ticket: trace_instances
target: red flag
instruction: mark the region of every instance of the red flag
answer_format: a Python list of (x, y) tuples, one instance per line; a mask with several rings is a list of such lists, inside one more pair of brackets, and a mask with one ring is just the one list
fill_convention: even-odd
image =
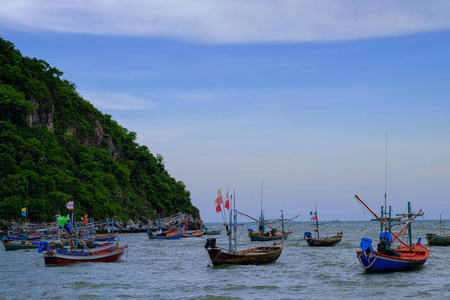
[(219, 205), (223, 203), (223, 200), (222, 195), (219, 195), (217, 198), (215, 203)]
[(226, 198), (227, 199), (225, 203), (225, 208), (228, 209), (229, 209), (229, 196), (228, 191), (227, 189)]
[(86, 224), (88, 223), (88, 215), (87, 213), (84, 217), (83, 223)]
[(221, 210), (220, 205), (217, 205), (216, 208), (216, 212), (220, 212)]

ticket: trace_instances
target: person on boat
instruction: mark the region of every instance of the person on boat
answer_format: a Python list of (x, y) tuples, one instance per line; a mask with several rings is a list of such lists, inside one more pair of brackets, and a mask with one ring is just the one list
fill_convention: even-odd
[(260, 224), (259, 227), (259, 231), (261, 235), (263, 235), (265, 230), (265, 228), (264, 224)]
[(26, 240), (27, 242), (29, 235), (27, 231), (26, 231), (22, 234), (21, 239), (21, 244), (24, 244)]
[(389, 250), (392, 242), (392, 236), (391, 232), (387, 231), (385, 232), (381, 232), (380, 235), (380, 241), (378, 245), (378, 250), (380, 253), (384, 253), (387, 250)]

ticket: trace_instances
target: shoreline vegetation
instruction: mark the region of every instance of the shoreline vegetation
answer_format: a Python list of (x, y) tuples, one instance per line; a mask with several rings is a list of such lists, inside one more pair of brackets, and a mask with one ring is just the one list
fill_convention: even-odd
[(30, 222), (52, 222), (57, 214), (73, 213), (80, 216), (87, 214), (99, 221), (113, 216), (119, 220), (133, 220), (137, 227), (145, 225), (148, 220), (172, 215), (180, 212), (200, 218), (199, 209), (192, 204), (190, 193), (184, 183), (172, 177), (166, 168), (162, 154), (153, 155), (146, 146), (136, 143), (137, 134), (121, 126), (109, 115), (103, 113), (78, 93), (76, 85), (63, 77), (63, 73), (43, 60), (23, 56), (14, 44), (0, 37), (0, 220), (26, 220)]

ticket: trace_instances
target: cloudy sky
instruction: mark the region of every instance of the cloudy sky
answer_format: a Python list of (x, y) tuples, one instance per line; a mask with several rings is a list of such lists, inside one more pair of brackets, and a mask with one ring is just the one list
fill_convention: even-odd
[(404, 212), (409, 200), (415, 210), (424, 209), (426, 219), (450, 218), (450, 17), (450, 1), (329, 1), (325, 0), (275, 1), (205, 1), (151, 1), (147, 0), (107, 1), (14, 0), (2, 2), (0, 12), (0, 37), (13, 42), (23, 55), (43, 59), (64, 73), (64, 78), (76, 84), (81, 95), (130, 131), (136, 132), (139, 143), (147, 146), (153, 154), (161, 154), (171, 176), (185, 183), (205, 222), (221, 221), (221, 216), (215, 212), (214, 202), (217, 189), (235, 191), (238, 210), (257, 217), (261, 207), (261, 187), (263, 182), (262, 204), (267, 218), (278, 218), (282, 209), (287, 218), (302, 214), (297, 220), (306, 221), (316, 204), (321, 220), (367, 220), (371, 218), (353, 198), (356, 193), (377, 212), (383, 203), (386, 186), (389, 204), (396, 213)]

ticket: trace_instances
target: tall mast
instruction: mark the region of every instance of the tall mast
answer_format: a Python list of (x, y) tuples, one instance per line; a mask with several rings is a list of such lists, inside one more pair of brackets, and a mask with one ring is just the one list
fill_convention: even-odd
[[(388, 215), (387, 214), (387, 130), (386, 133), (386, 139), (385, 148), (386, 146), (385, 153), (385, 199), (384, 212), (384, 216)], [(385, 226), (385, 232), (387, 227), (388, 226)]]
[(262, 178), (261, 191), (261, 212), (259, 228), (259, 234), (262, 235), (263, 235), (265, 230), (264, 227), (264, 218), (262, 205), (263, 195), (263, 180)]
[[(233, 211), (233, 230), (232, 228), (233, 233), (234, 247), (234, 252), (238, 251), (237, 250), (237, 216), (237, 212), (235, 207), (236, 199), (234, 196)], [(235, 192), (233, 189), (233, 193), (235, 196)]]
[(315, 217), (316, 221), (317, 235), (317, 239), (319, 239), (319, 226), (317, 212), (317, 206), (315, 203), (315, 210), (316, 214)]

